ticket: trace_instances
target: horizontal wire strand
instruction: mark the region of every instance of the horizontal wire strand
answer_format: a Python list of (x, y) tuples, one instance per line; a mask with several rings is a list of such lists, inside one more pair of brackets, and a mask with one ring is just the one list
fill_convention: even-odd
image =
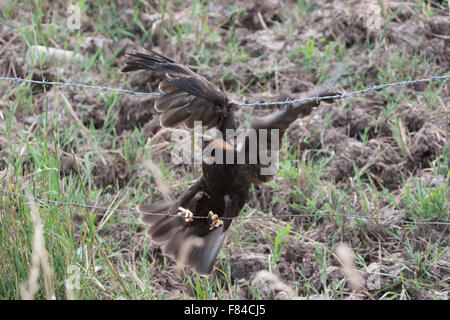
[[(330, 96), (314, 97), (284, 101), (271, 102), (239, 103), (235, 105), (246, 107), (258, 107), (278, 105), (284, 105), (292, 103), (298, 103), (315, 101), (318, 102), (324, 100), (342, 99), (354, 96), (395, 86), (400, 86), (405, 87), (413, 84), (427, 82), (439, 81), (449, 79), (450, 75), (445, 75), (441, 76), (435, 76), (428, 78), (403, 81), (381, 84), (347, 93)], [(158, 97), (163, 96), (163, 93), (151, 92), (142, 92), (125, 89), (104, 87), (71, 82), (42, 81), (19, 78), (7, 77), (0, 77), (0, 80), (8, 81), (12, 81), (20, 83), (29, 83), (45, 85), (51, 85), (71, 87), (84, 88), (99, 90), (106, 92), (114, 92), (135, 95), (152, 95)]]
[[(80, 207), (95, 210), (101, 210), (106, 212), (111, 211), (120, 213), (157, 216), (179, 217), (184, 219), (182, 215), (174, 214), (158, 213), (148, 212), (126, 209), (114, 209), (106, 207), (97, 206), (80, 203), (68, 202), (46, 199), (26, 195), (21, 193), (15, 192), (0, 188), (0, 192), (39, 202), (49, 203), (64, 206)], [(305, 217), (319, 217), (328, 216), (333, 217), (337, 216), (355, 219), (374, 220), (398, 222), (405, 223), (405, 224), (450, 225), (450, 219), (443, 222), (437, 221), (416, 221), (398, 220), (379, 217), (377, 218), (364, 216), (333, 213), (335, 214), (327, 213), (322, 214), (299, 214), (289, 215), (267, 216), (263, 216), (257, 217), (263, 219), (271, 219)], [(218, 217), (223, 220), (241, 220), (252, 219), (249, 217), (245, 217), (240, 216), (232, 218), (230, 217)], [(209, 219), (205, 216), (192, 216), (193, 219)]]
[[(399, 86), (405, 87), (412, 84), (445, 80), (450, 78), (450, 75), (444, 75), (442, 76), (435, 76), (428, 78), (388, 83), (377, 85), (348, 93), (334, 95), (332, 96), (313, 97), (286, 101), (270, 102), (266, 102), (262, 103), (258, 102), (245, 104), (245, 103), (236, 104), (239, 106), (250, 107), (256, 107), (276, 105), (281, 105), (314, 101), (318, 102), (323, 100), (342, 99), (357, 95), (380, 90), (388, 87)], [(0, 76), (0, 80), (11, 81), (19, 83), (28, 83), (83, 88), (99, 90), (106, 92), (114, 92), (135, 95), (144, 95), (163, 96), (163, 93), (149, 92), (142, 92), (125, 89), (105, 87), (72, 82), (42, 81), (19, 78)], [(25, 195), (0, 188), (0, 192), (9, 194), (42, 202), (51, 203), (64, 206), (71, 206), (82, 207), (95, 210), (107, 211), (112, 210), (116, 212), (160, 216), (172, 216), (183, 217), (179, 215), (160, 213), (143, 212), (134, 210), (122, 209), (115, 209), (79, 203), (57, 201), (57, 200), (44, 199)], [(389, 220), (384, 218), (380, 218), (366, 217), (357, 215), (339, 214), (330, 214), (325, 213), (321, 214), (301, 214), (273, 216), (262, 216), (259, 218), (306, 217), (339, 216), (356, 219), (375, 220)], [(396, 220), (399, 222), (410, 224), (425, 224), (450, 225), (450, 221), (443, 222), (423, 221), (416, 221)], [(220, 219), (251, 219), (247, 217), (240, 217), (230, 218), (224, 217)], [(209, 217), (199, 216), (194, 216), (191, 218), (202, 219), (206, 219)]]

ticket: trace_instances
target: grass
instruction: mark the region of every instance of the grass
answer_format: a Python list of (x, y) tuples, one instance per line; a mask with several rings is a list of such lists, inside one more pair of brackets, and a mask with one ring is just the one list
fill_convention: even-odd
[[(286, 139), (280, 162), (280, 174), (263, 189), (252, 189), (252, 200), (240, 214), (247, 219), (234, 221), (229, 239), (219, 255), (216, 271), (211, 277), (198, 276), (177, 269), (169, 259), (161, 255), (159, 247), (147, 239), (136, 216), (114, 212), (113, 208), (132, 209), (147, 198), (156, 201), (162, 198), (154, 173), (145, 163), (150, 158), (156, 163), (165, 185), (178, 193), (200, 175), (198, 166), (173, 166), (165, 155), (170, 147), (163, 138), (152, 139), (141, 125), (125, 131), (117, 130), (122, 106), (128, 106), (125, 96), (87, 90), (50, 88), (47, 92), (40, 87), (2, 82), (0, 94), (0, 153), (4, 166), (1, 172), (0, 188), (26, 196), (3, 193), (0, 204), (0, 299), (263, 299), (276, 297), (271, 289), (287, 282), (297, 296), (305, 298), (345, 299), (352, 293), (339, 271), (333, 253), (338, 242), (347, 242), (355, 254), (356, 268), (365, 272), (379, 263), (380, 286), (370, 292), (375, 299), (414, 299), (426, 297), (442, 299), (449, 290), (447, 249), (449, 241), (448, 225), (383, 224), (383, 217), (392, 211), (398, 215), (390, 218), (412, 221), (449, 222), (448, 138), (426, 169), (418, 165), (395, 191), (377, 181), (372, 165), (360, 166), (354, 158), (351, 175), (342, 181), (330, 178), (329, 169), (338, 156), (334, 150), (325, 148), (314, 135), (322, 137), (333, 125), (335, 115), (330, 111), (314, 133), (301, 141)], [(279, 84), (298, 77), (316, 84), (325, 82), (337, 63), (344, 63), (344, 71), (333, 80), (351, 90), (378, 83), (418, 78), (440, 74), (444, 71), (433, 55), (423, 55), (419, 45), (411, 52), (398, 45), (386, 57), (381, 39), (347, 49), (342, 38), (311, 37), (304, 41), (290, 42), (299, 31), (293, 22), (321, 11), (319, 1), (297, 1), (293, 10), (281, 6), (276, 19), (267, 19), (266, 25), (281, 30), (290, 48), (276, 56), (266, 53), (254, 56), (248, 45), (242, 41), (242, 22), (249, 9), (231, 6), (226, 21), (213, 17), (210, 1), (194, 1), (190, 6), (177, 1), (161, 1), (153, 8), (140, 1), (107, 2), (79, 1), (85, 24), (82, 30), (65, 29), (65, 2), (25, 1), (7, 5), (0, 17), (0, 22), (18, 34), (10, 49), (11, 58), (23, 56), (32, 45), (40, 45), (70, 50), (90, 57), (79, 64), (46, 65), (42, 59), (36, 69), (23, 65), (24, 76), (41, 78), (44, 71), (51, 69), (54, 79), (150, 91), (142, 75), (131, 76), (120, 74), (122, 48), (118, 46), (96, 48), (88, 54), (85, 44), (88, 33), (101, 36), (115, 43), (131, 38), (133, 45), (126, 50), (158, 45), (207, 76), (234, 98), (265, 94), (275, 97), (275, 64), (280, 71)], [(424, 106), (421, 110), (434, 111), (445, 121), (442, 99), (449, 82), (441, 82), (413, 92), (378, 93), (388, 101), (357, 136), (366, 148), (378, 141), (389, 144), (406, 160), (410, 155), (412, 134), (406, 130), (399, 110), (405, 105)], [(256, 270), (241, 273), (242, 262), (247, 270), (254, 266), (274, 273), (279, 279), (267, 287), (254, 287)], [(437, 10), (419, 0), (412, 19), (424, 20)], [(111, 208), (105, 212), (69, 205), (59, 205), (45, 200), (87, 204)], [(430, 186), (412, 178), (423, 171), (442, 182)], [(336, 102), (348, 110), (354, 110), (361, 104), (359, 100)], [(141, 14), (161, 14), (153, 29)], [(249, 65), (250, 77), (232, 67), (238, 63)], [(307, 251), (308, 256), (288, 257), (297, 246)], [(266, 258), (241, 262), (232, 257), (259, 255)], [(366, 56), (367, 69), (351, 64)], [(270, 216), (290, 214), (303, 217), (277, 219)], [(100, 125), (95, 121), (95, 111), (103, 115)], [(183, 11), (187, 12), (176, 21), (170, 17)], [(219, 23), (228, 24), (227, 30), (216, 28)], [(353, 220), (342, 215), (361, 216)], [(286, 263), (293, 269), (286, 272)], [(373, 104), (368, 98), (363, 103)]]

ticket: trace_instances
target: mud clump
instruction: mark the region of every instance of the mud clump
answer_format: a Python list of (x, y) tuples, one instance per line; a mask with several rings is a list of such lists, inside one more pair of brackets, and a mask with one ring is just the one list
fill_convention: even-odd
[(128, 181), (130, 175), (130, 171), (124, 157), (120, 155), (116, 155), (114, 159), (110, 160), (105, 164), (99, 160), (94, 167), (92, 171), (92, 177), (95, 184), (97, 186), (100, 188), (112, 187), (112, 189), (116, 190), (116, 187), (123, 188)]
[(411, 156), (408, 160), (408, 168), (412, 171), (416, 169), (428, 168), (433, 160), (439, 155), (442, 149), (445, 142), (444, 132), (435, 126), (429, 123), (427, 123), (417, 132), (412, 139), (411, 144), (410, 150)]
[(384, 117), (382, 105), (378, 104), (368, 110), (368, 106), (356, 104), (351, 110), (341, 106), (330, 106), (317, 111), (308, 118), (299, 120), (289, 129), (289, 136), (293, 144), (299, 145), (302, 150), (328, 150), (332, 156), (326, 175), (333, 178), (336, 182), (343, 181), (356, 174), (355, 165), (363, 177), (370, 177), (387, 188), (394, 190), (400, 187), (405, 178), (425, 168), (429, 168), (431, 164), (439, 155), (445, 143), (446, 121), (440, 116), (438, 110), (432, 110), (417, 106), (413, 107), (400, 106), (397, 122)]
[(230, 258), (230, 262), (232, 267), (231, 270), (231, 274), (232, 278), (236, 281), (241, 279), (242, 280), (249, 280), (252, 275), (258, 271), (266, 269), (265, 261), (267, 257), (263, 255), (251, 254), (233, 254)]
[(117, 119), (116, 130), (119, 134), (126, 130), (131, 130), (140, 127), (144, 127), (150, 120), (156, 116), (156, 112), (153, 106), (154, 104), (154, 98), (151, 99), (147, 98), (139, 98), (126, 96), (121, 99)]
[(298, 241), (297, 240), (294, 244), (290, 244), (286, 249), (283, 259), (286, 262), (291, 265), (290, 270), (293, 274), (288, 278), (294, 279), (298, 279), (300, 276), (299, 271), (300, 269), (305, 277), (310, 277), (314, 272), (316, 266), (315, 259), (315, 247), (311, 244)]

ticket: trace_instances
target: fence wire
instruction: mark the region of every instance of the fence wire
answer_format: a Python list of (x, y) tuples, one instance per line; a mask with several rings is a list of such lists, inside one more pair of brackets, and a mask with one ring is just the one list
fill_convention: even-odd
[[(267, 102), (243, 103), (237, 103), (238, 106), (251, 107), (260, 107), (267, 106), (284, 105), (290, 103), (298, 103), (314, 101), (318, 102), (323, 100), (340, 99), (348, 98), (353, 96), (383, 89), (390, 87), (397, 86), (405, 87), (413, 84), (440, 81), (450, 78), (450, 75), (443, 75), (441, 76), (435, 76), (428, 78), (395, 82), (382, 84), (347, 93), (330, 96), (314, 97), (300, 99), (296, 99), (287, 101)], [(42, 81), (10, 77), (0, 77), (0, 80), (9, 81), (13, 81), (19, 83), (28, 83), (44, 85), (50, 85), (72, 87), (92, 89), (108, 92), (114, 92), (135, 95), (151, 95), (157, 97), (163, 96), (163, 93), (151, 92), (142, 92), (125, 89), (105, 87), (72, 82)]]
[[(441, 81), (450, 78), (450, 74), (449, 75), (435, 76), (428, 78), (395, 82), (382, 84), (347, 93), (330, 96), (314, 97), (285, 101), (269, 102), (239, 103), (236, 105), (247, 107), (258, 107), (279, 105), (283, 105), (291, 103), (298, 103), (314, 101), (318, 102), (323, 100), (340, 99), (348, 98), (353, 96), (383, 89), (390, 87), (397, 86), (405, 87), (414, 84), (419, 83)], [(42, 203), (53, 204), (60, 206), (69, 206), (103, 211), (105, 212), (112, 211), (120, 213), (144, 215), (165, 216), (181, 216), (172, 214), (144, 212), (126, 209), (114, 209), (106, 207), (97, 206), (80, 203), (68, 202), (46, 199), (30, 196), (0, 188), (0, 193), (12, 195)], [(150, 95), (158, 97), (163, 95), (162, 93), (152, 92), (142, 92), (125, 89), (107, 87), (71, 82), (43, 81), (0, 76), (0, 80), (7, 81), (13, 81), (19, 83), (27, 83), (82, 88), (98, 90), (106, 92), (112, 92), (135, 95)], [(440, 221), (413, 221), (381, 217), (372, 217), (356, 215), (332, 213), (321, 213), (319, 214), (304, 214), (286, 215), (270, 216), (266, 215), (257, 217), (260, 219), (286, 218), (309, 217), (322, 217), (327, 216), (366, 220), (399, 222), (399, 223), (420, 225), (425, 224), (432, 225), (450, 225), (450, 220)], [(221, 219), (229, 219), (233, 220), (248, 219), (252, 217), (239, 216), (234, 218), (221, 217)], [(201, 216), (193, 216), (194, 219), (207, 219), (207, 217)]]
[(63, 86), (67, 87), (71, 87), (91, 89), (98, 90), (106, 92), (113, 92), (129, 94), (134, 95), (146, 95), (161, 96), (164, 94), (152, 92), (140, 92), (126, 89), (114, 88), (105, 87), (101, 86), (91, 85), (73, 82), (67, 82), (49, 81), (43, 80), (43, 81), (27, 79), (10, 77), (0, 77), (0, 80), (13, 81), (19, 83), (27, 83), (45, 85)]
[[(66, 202), (41, 198), (27, 195), (21, 193), (15, 192), (0, 188), (0, 192), (34, 201), (40, 204), (45, 203), (50, 204), (54, 204), (59, 206), (84, 208), (93, 210), (97, 210), (105, 212), (111, 212), (111, 211), (119, 213), (143, 215), (163, 216), (172, 217), (174, 216), (185, 219), (183, 217), (177, 214), (158, 213), (148, 212), (126, 209), (115, 209), (111, 207), (105, 207), (73, 202)], [(374, 217), (357, 215), (333, 213), (307, 214), (300, 214), (270, 216), (268, 215), (261, 215), (256, 218), (259, 219), (279, 219), (283, 218), (316, 217), (338, 217), (378, 222), (379, 221), (388, 221), (392, 223), (398, 223), (420, 225), (450, 225), (450, 220), (440, 221), (414, 221), (382, 217)], [(227, 217), (218, 217), (223, 220), (250, 220), (254, 217), (238, 216), (233, 218)], [(208, 219), (208, 217), (202, 216), (195, 216), (194, 214), (193, 219)]]

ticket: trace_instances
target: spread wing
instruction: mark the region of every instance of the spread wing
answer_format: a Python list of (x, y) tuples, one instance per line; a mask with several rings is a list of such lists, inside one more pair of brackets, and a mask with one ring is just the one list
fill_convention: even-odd
[(126, 66), (121, 71), (126, 72), (138, 70), (148, 70), (167, 73), (168, 79), (162, 81), (159, 85), (159, 89), (164, 95), (158, 98), (155, 103), (155, 109), (161, 113), (160, 123), (164, 127), (174, 127), (183, 122), (187, 128), (193, 129), (195, 121), (201, 121), (203, 126), (210, 128), (215, 127), (219, 127), (228, 112), (228, 104), (225, 95), (212, 83), (195, 73), (187, 67), (153, 51), (149, 50), (151, 54), (141, 53), (131, 54)]
[[(270, 152), (277, 152), (281, 149), (283, 137), (288, 128), (297, 118), (309, 115), (314, 107), (318, 107), (319, 103), (314, 101), (307, 101), (289, 104), (281, 110), (263, 117), (254, 117), (252, 120), (252, 128), (258, 132), (257, 136), (258, 142), (255, 144), (259, 147), (256, 153), (258, 157), (257, 163), (261, 163), (259, 156), (261, 151), (264, 155)], [(268, 168), (271, 166), (257, 165), (252, 167), (253, 171), (253, 182), (256, 184), (263, 183), (268, 181), (274, 176), (271, 174), (261, 174), (261, 168), (265, 167)], [(328, 96), (332, 96), (338, 93), (331, 87), (325, 86), (321, 86), (306, 95), (319, 97)], [(272, 142), (276, 141), (276, 135), (273, 141), (271, 135), (272, 129), (278, 129), (277, 134), (278, 137), (277, 146), (273, 146)], [(246, 158), (249, 158), (251, 153), (250, 144), (247, 140), (245, 146)], [(263, 136), (260, 136), (260, 129), (267, 129), (267, 134)], [(333, 100), (323, 100), (327, 103), (331, 103)], [(272, 170), (268, 170), (270, 173)]]

